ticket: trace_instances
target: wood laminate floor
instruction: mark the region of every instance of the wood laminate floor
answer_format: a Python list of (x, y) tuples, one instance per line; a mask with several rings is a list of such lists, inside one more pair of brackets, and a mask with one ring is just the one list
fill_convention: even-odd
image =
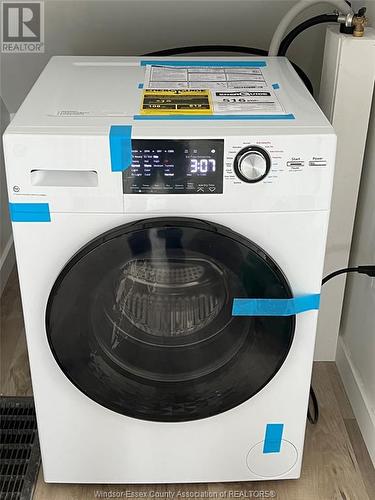
[[(349, 402), (334, 363), (319, 362), (314, 364), (313, 383), (319, 401), (321, 414), (318, 425), (307, 424), (307, 428), (302, 476), (299, 480), (235, 483), (217, 483), (193, 485), (160, 485), (156, 486), (108, 485), (64, 485), (44, 483), (41, 469), (34, 494), (34, 500), (87, 500), (97, 498), (164, 498), (172, 499), (189, 498), (274, 498), (281, 500), (375, 500), (375, 473)], [(5, 395), (31, 395), (32, 393), (17, 274), (14, 269), (1, 299), (1, 381), (0, 391)]]

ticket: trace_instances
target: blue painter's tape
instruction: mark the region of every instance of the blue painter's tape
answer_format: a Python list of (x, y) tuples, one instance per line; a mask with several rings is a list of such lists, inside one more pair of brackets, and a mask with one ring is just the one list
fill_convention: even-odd
[(320, 294), (314, 294), (288, 299), (250, 299), (236, 298), (233, 300), (232, 313), (233, 316), (292, 316), (306, 311), (319, 309), (320, 301)]
[(144, 88), (144, 84), (143, 83), (139, 83), (138, 86), (139, 89), (143, 89)]
[(245, 61), (230, 61), (214, 60), (207, 61), (203, 60), (199, 61), (195, 60), (191, 61), (187, 60), (182, 61), (180, 60), (141, 60), (140, 63), (141, 66), (151, 65), (166, 66), (184, 66), (199, 67), (203, 66), (218, 67), (264, 67), (268, 64), (263, 60)]
[(275, 84), (272, 84), (273, 89), (279, 89), (280, 87), (281, 86), (277, 83), (273, 83)]
[(132, 162), (132, 151), (131, 136), (132, 126), (111, 126), (109, 136), (110, 148), (111, 166), (111, 170), (115, 172), (120, 172), (125, 170), (131, 166)]
[(295, 118), (294, 114), (278, 115), (273, 115), (268, 115), (135, 115), (133, 120), (235, 120), (239, 121), (244, 120), (294, 120)]
[(263, 453), (279, 453), (281, 449), (282, 438), (283, 432), (284, 424), (278, 424), (267, 424), (266, 429), (265, 436), (264, 440)]
[(10, 217), (13, 222), (50, 222), (51, 218), (48, 203), (9, 203), (9, 207)]

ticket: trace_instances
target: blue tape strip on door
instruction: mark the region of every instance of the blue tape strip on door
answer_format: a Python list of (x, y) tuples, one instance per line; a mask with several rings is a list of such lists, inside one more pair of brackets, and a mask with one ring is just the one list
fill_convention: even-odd
[(131, 138), (132, 126), (111, 126), (109, 136), (111, 166), (111, 170), (115, 172), (120, 172), (125, 170), (131, 166), (132, 162), (132, 149)]
[(176, 67), (181, 66), (202, 67), (200, 66), (223, 67), (264, 67), (268, 64), (264, 60), (246, 61), (220, 61), (191, 60), (150, 60), (141, 60), (140, 63), (141, 66), (151, 65), (168, 66), (174, 66)]
[(233, 300), (232, 313), (233, 316), (292, 316), (306, 311), (319, 309), (320, 301), (320, 294), (313, 294), (289, 299), (263, 299), (251, 298), (247, 299), (241, 298), (236, 298)]
[(282, 438), (284, 426), (284, 424), (277, 423), (279, 424), (267, 424), (266, 429), (263, 448), (263, 453), (279, 453), (281, 449)]
[(9, 209), (10, 217), (11, 221), (16, 222), (50, 222), (51, 220), (50, 212), (48, 203), (9, 203)]

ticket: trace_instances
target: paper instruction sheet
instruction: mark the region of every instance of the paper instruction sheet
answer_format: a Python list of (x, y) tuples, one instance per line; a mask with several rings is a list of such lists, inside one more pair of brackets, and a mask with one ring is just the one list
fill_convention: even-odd
[(262, 68), (241, 66), (204, 66), (204, 61), (201, 66), (173, 66), (153, 64), (146, 66), (144, 89), (157, 90), (195, 90), (209, 90), (211, 95), (212, 110), (213, 114), (286, 114), (272, 86), (268, 85), (264, 76)]

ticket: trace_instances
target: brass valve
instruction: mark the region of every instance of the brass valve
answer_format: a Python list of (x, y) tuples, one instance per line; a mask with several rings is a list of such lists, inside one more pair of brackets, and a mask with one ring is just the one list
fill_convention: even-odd
[(363, 10), (361, 8), (357, 15), (354, 16), (352, 22), (352, 26), (354, 27), (353, 36), (358, 37), (362, 37), (364, 34), (366, 24), (367, 26), (368, 21), (367, 17), (366, 17), (364, 12), (360, 12)]

